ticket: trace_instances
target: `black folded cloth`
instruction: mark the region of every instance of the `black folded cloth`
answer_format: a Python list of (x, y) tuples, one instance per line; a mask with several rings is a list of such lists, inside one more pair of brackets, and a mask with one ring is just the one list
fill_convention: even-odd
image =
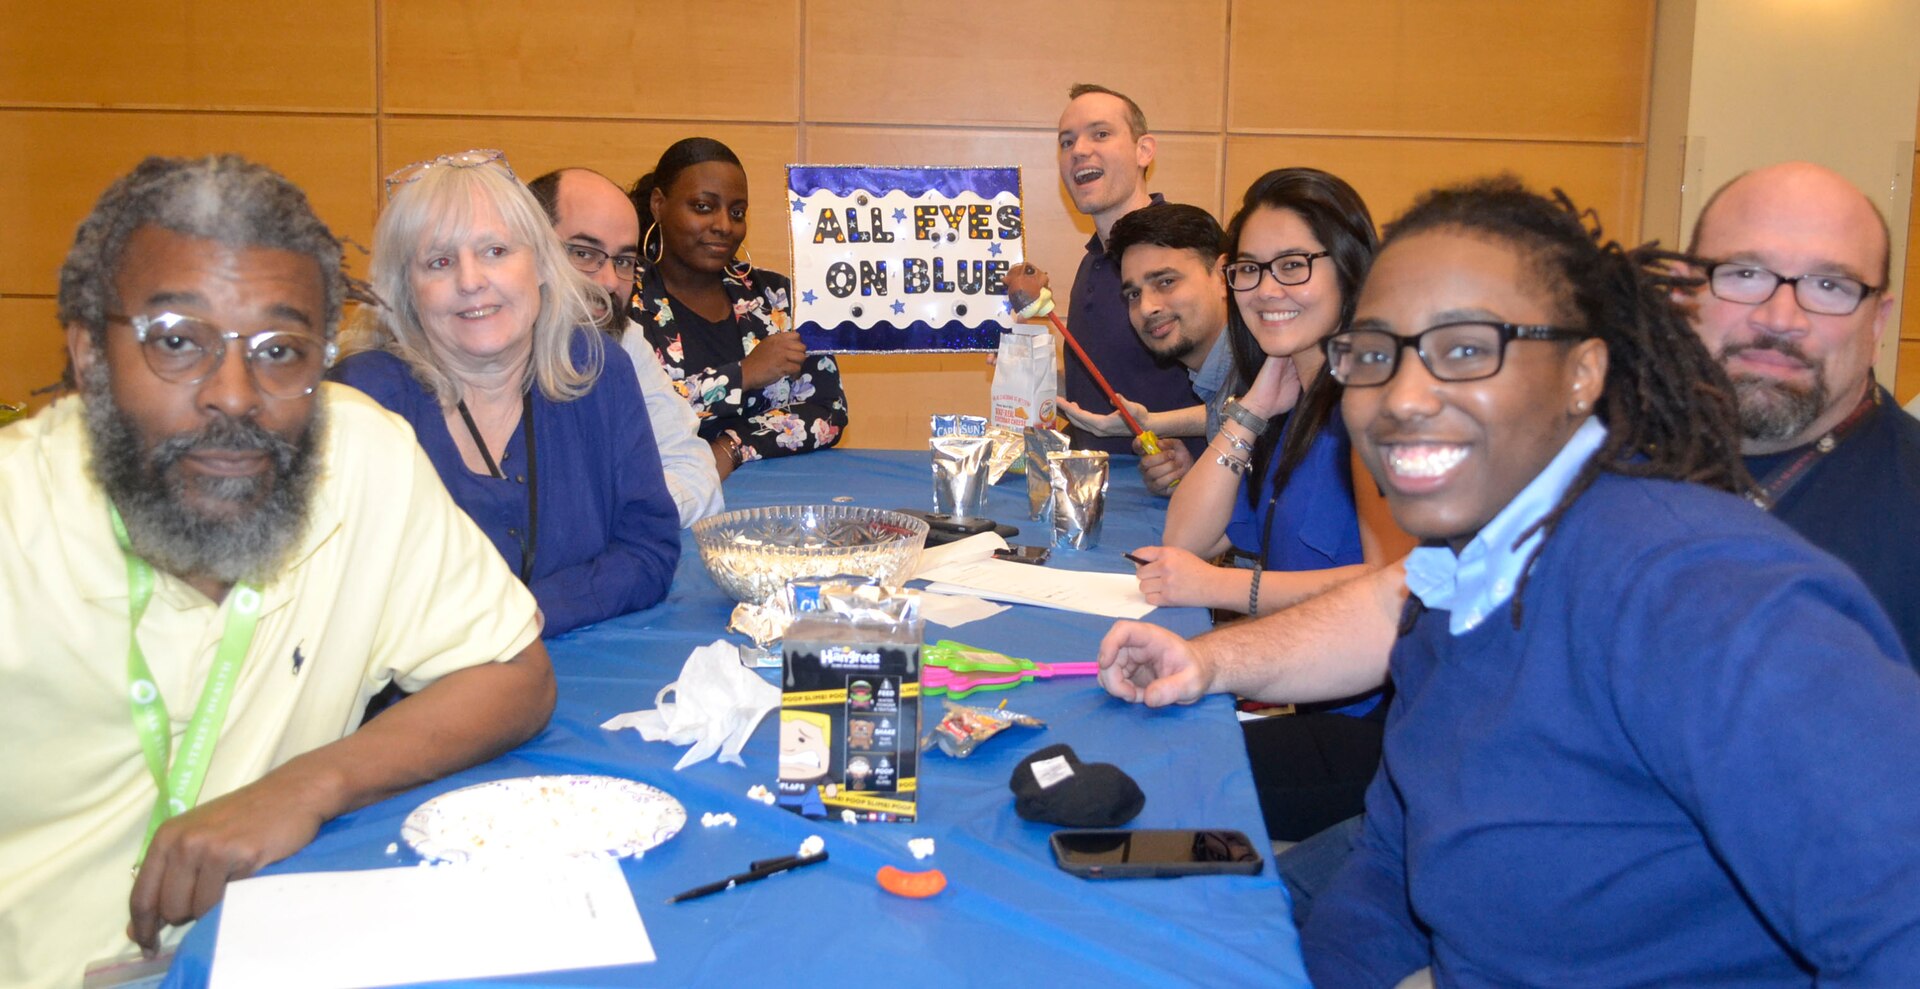
[(1111, 763), (1083, 763), (1069, 745), (1055, 744), (1031, 753), (1014, 770), (1009, 785), (1016, 797), (1015, 811), (1025, 820), (1081, 828), (1115, 828), (1135, 818), (1144, 806), (1145, 796), (1133, 779)]

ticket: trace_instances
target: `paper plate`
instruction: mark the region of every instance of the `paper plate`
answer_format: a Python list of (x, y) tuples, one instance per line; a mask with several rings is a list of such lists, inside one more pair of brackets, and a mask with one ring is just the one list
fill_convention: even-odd
[(674, 797), (657, 788), (629, 780), (597, 775), (553, 775), (515, 778), (474, 785), (437, 796), (414, 810), (402, 824), (402, 837), (423, 858), (447, 862), (463, 862), (495, 857), (514, 858), (591, 855), (635, 857), (675, 836), (686, 822), (686, 810)]

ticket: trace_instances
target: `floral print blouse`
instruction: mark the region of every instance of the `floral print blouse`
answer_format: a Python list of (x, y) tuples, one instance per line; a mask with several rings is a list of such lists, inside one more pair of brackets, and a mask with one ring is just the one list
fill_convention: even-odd
[(729, 270), (722, 282), (733, 306), (733, 318), (717, 325), (670, 296), (646, 263), (638, 271), (629, 314), (654, 349), (672, 382), (697, 412), (700, 436), (710, 441), (730, 433), (738, 441), (745, 461), (779, 457), (835, 446), (849, 418), (836, 360), (828, 354), (809, 354), (798, 373), (756, 390), (744, 389), (741, 365), (746, 355), (768, 335), (791, 329), (788, 277), (755, 267), (742, 274)]

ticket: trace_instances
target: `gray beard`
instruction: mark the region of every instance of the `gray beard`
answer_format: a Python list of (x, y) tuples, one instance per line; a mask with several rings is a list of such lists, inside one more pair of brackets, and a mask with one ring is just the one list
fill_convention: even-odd
[[(250, 421), (221, 416), (197, 433), (172, 436), (145, 450), (131, 419), (114, 403), (105, 362), (97, 362), (80, 380), (90, 440), (92, 472), (123, 519), (134, 553), (158, 569), (183, 577), (205, 577), (229, 584), (245, 581), (263, 585), (276, 575), (306, 529), (325, 422), (325, 402), (319, 400), (301, 437), (292, 442)], [(267, 450), (274, 469), (265, 477), (186, 479), (175, 468), (180, 459), (198, 449)], [(232, 504), (233, 512), (212, 517), (194, 509), (186, 498), (191, 484), (202, 498)]]
[(1830, 398), (1824, 379), (1824, 364), (1811, 359), (1796, 345), (1788, 341), (1762, 340), (1751, 345), (1724, 349), (1719, 356), (1723, 367), (1728, 356), (1746, 349), (1774, 349), (1809, 363), (1815, 375), (1811, 388), (1796, 388), (1771, 378), (1752, 375), (1731, 375), (1744, 439), (1765, 442), (1781, 442), (1795, 437), (1807, 430), (1828, 406)]
[(1812, 388), (1804, 390), (1789, 388), (1776, 381), (1749, 376), (1738, 376), (1733, 379), (1743, 437), (1748, 440), (1778, 442), (1798, 436), (1811, 426), (1828, 405), (1828, 392), (1823, 382), (1817, 382)]

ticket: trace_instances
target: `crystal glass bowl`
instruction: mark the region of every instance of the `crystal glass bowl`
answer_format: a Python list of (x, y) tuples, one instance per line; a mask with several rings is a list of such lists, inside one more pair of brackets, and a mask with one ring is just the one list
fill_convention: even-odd
[(738, 602), (762, 604), (791, 578), (847, 574), (877, 577), (885, 585), (898, 586), (910, 577), (929, 532), (925, 520), (897, 512), (846, 505), (796, 505), (735, 510), (699, 520), (692, 528), (700, 555), (714, 581)]

